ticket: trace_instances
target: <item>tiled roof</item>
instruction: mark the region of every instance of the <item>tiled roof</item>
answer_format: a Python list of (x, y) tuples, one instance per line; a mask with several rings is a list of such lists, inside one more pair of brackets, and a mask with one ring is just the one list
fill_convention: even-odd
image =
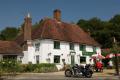
[(16, 42), (12, 41), (1, 41), (0, 39), (0, 54), (22, 54), (22, 49)]
[[(37, 39), (50, 39), (64, 41), (76, 43), (91, 45), (95, 46), (99, 46), (101, 45), (97, 43), (94, 39), (90, 37), (88, 33), (84, 32), (81, 28), (74, 24), (71, 24), (63, 22), (58, 22), (57, 20), (53, 19), (46, 19), (44, 20), (43, 20), (41, 25), (35, 29), (33, 30), (32, 31), (32, 40)], [(21, 34), (16, 40), (17, 42), (21, 44), (22, 42), (23, 44), (23, 34)]]

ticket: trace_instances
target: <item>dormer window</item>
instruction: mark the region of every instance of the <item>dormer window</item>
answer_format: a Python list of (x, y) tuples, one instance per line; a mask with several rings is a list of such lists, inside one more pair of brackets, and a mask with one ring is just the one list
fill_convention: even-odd
[(69, 43), (70, 49), (70, 50), (74, 50), (74, 44), (73, 43)]
[(39, 51), (40, 43), (36, 43), (35, 46), (35, 51)]
[(54, 49), (60, 49), (60, 41), (54, 41)]

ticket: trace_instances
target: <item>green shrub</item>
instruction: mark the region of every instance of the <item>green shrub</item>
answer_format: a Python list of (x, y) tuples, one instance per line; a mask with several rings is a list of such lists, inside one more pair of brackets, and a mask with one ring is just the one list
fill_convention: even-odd
[(22, 72), (33, 72), (38, 73), (39, 72), (40, 73), (45, 72), (43, 73), (48, 72), (53, 72), (58, 71), (56, 65), (54, 64), (44, 63), (40, 63), (42, 64), (23, 64), (21, 65), (22, 69)]
[(0, 79), (3, 74), (2, 68), (0, 66)]
[(39, 64), (20, 64), (18, 61), (14, 60), (10, 59), (12, 60), (10, 60), (6, 59), (8, 60), (4, 60), (0, 61), (0, 67), (1, 71), (6, 73), (10, 73), (13, 72), (11, 73), (16, 72), (53, 72), (58, 71), (56, 65), (54, 64), (45, 63)]
[(33, 72), (35, 68), (36, 68), (34, 64), (28, 64), (25, 68), (25, 72)]
[(41, 64), (35, 64), (36, 68), (35, 67), (34, 72), (45, 72), (43, 73), (48, 72), (53, 72), (58, 71), (56, 65), (55, 64), (43, 63)]
[(1, 70), (4, 72), (10, 73), (11, 72), (20, 72), (20, 63), (13, 59), (4, 59), (6, 60), (1, 60), (0, 63)]

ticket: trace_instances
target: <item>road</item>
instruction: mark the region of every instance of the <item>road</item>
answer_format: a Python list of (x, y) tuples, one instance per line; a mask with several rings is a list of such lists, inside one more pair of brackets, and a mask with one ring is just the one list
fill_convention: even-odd
[(107, 71), (104, 71), (104, 73), (99, 73), (94, 73), (92, 78), (86, 78), (82, 77), (78, 78), (72, 77), (68, 78), (70, 77), (66, 77), (65, 78), (64, 73), (63, 71), (48, 73), (26, 73), (18, 74), (17, 76), (11, 77), (6, 77), (6, 79), (5, 80), (120, 80), (120, 79), (118, 79), (118, 76), (116, 76), (109, 74), (110, 75), (106, 74), (105, 73), (106, 72), (107, 72), (107, 73), (111, 71), (109, 70)]
[(85, 78), (77, 78), (71, 77), (73, 78), (69, 78), (62, 76), (59, 75), (55, 76), (49, 76), (45, 75), (47, 76), (28, 76), (24, 77), (26, 76), (23, 77), (11, 78), (5, 80), (119, 80), (118, 77), (107, 77), (109, 76), (103, 77), (99, 77)]

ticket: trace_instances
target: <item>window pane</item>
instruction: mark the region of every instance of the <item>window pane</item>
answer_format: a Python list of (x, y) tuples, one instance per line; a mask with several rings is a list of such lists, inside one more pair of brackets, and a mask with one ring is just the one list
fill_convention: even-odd
[(56, 55), (54, 57), (54, 63), (60, 63), (60, 56)]
[(60, 42), (58, 41), (54, 41), (54, 49), (60, 49)]
[(36, 43), (35, 46), (35, 51), (39, 51), (40, 43)]
[(86, 63), (86, 57), (80, 57), (80, 63)]
[(85, 51), (85, 45), (79, 45), (79, 47), (81, 51)]
[(74, 45), (75, 44), (71, 43), (68, 45), (70, 46), (70, 50), (74, 50)]

